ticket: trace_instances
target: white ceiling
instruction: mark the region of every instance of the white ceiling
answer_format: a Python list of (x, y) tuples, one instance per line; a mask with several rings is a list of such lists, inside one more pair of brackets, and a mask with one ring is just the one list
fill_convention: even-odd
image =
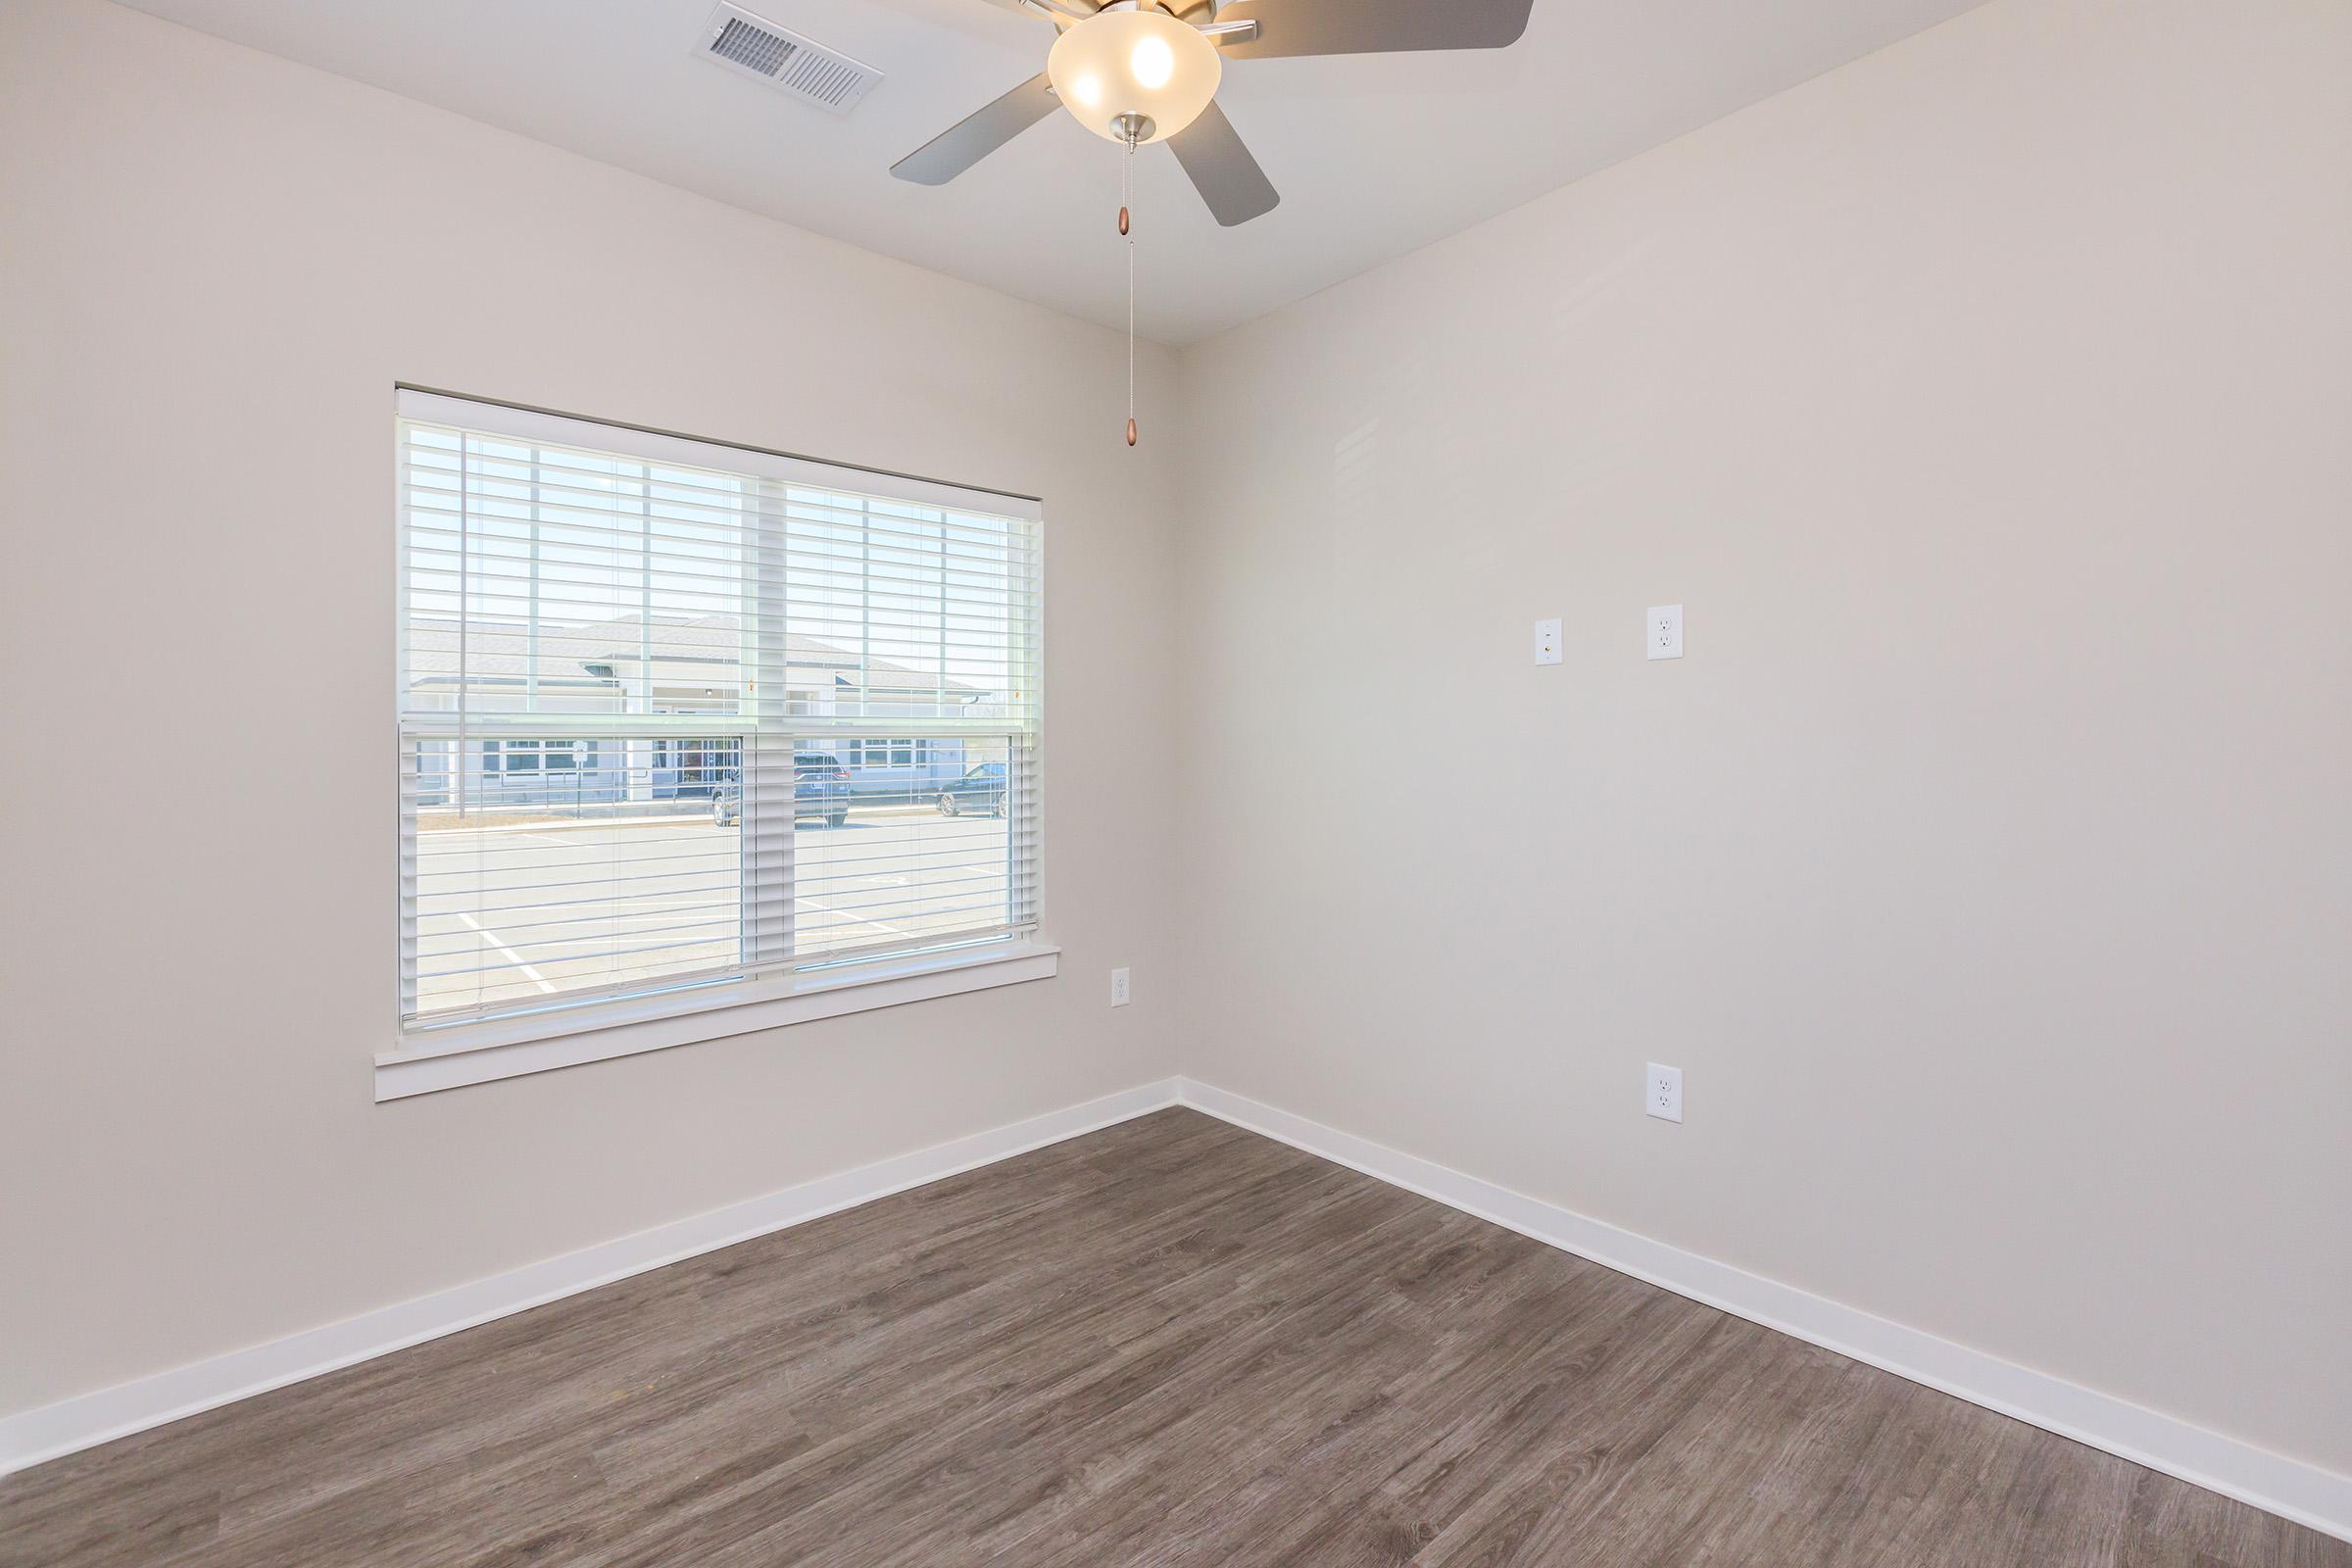
[[(749, 9), (883, 70), (887, 79), (843, 120), (694, 57), (711, 0), (128, 0), (146, 12), (407, 95), (714, 198), (1109, 325), (1125, 322), (1124, 270), (1115, 230), (1119, 150), (1057, 113), (945, 188), (894, 180), (889, 165), (1042, 67), (1052, 25), (978, 0), (746, 0)], [(1527, 35), (1508, 51), (1230, 61), (1218, 98), (1284, 198), (1275, 212), (1234, 230), (1217, 226), (1163, 147), (1137, 155), (1138, 327), (1171, 345), (1194, 342), (1439, 238), (1964, 11), (1981, 0), (1537, 0)]]

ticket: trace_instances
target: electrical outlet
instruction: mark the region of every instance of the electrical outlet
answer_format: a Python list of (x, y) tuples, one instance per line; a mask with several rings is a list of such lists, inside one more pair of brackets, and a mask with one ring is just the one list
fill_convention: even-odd
[(1554, 618), (1535, 621), (1535, 663), (1539, 665), (1556, 665), (1562, 662), (1561, 647), (1561, 620)]
[(1650, 607), (1645, 613), (1645, 657), (1650, 660), (1680, 659), (1684, 652), (1684, 607), (1680, 605)]
[(1110, 1004), (1115, 1007), (1130, 1004), (1130, 970), (1124, 966), (1111, 970)]
[(1677, 1123), (1683, 1122), (1683, 1069), (1652, 1062), (1646, 1065), (1644, 1096), (1644, 1110), (1650, 1116)]

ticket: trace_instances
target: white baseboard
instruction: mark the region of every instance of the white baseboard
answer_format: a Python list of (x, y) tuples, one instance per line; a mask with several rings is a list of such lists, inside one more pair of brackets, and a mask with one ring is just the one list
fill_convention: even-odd
[(1, 1475), (694, 1256), (1097, 1130), (1176, 1103), (1175, 1080), (1164, 1080), (848, 1171), (320, 1327), (0, 1419)]
[(1187, 1105), (1678, 1294), (2341, 1539), (2352, 1541), (2352, 1479), (2313, 1466), (1777, 1282), (1772, 1281), (1189, 1078), (1178, 1079), (1179, 1099)]
[(2352, 1480), (1644, 1237), (1200, 1082), (1179, 1078), (1155, 1083), (808, 1183), (316, 1329), (0, 1419), (0, 1475), (1064, 1140), (1180, 1102), (1674, 1292), (2345, 1540), (2352, 1540)]

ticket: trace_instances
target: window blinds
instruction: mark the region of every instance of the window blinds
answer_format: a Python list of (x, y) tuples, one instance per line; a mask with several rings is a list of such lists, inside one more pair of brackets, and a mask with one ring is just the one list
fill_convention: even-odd
[(399, 396), (400, 654), (399, 659), (400, 974), (403, 1023), (415, 1027), (722, 979), (854, 964), (1026, 932), (1038, 923), (1041, 841), (1041, 521), (1031, 501), (407, 390)]

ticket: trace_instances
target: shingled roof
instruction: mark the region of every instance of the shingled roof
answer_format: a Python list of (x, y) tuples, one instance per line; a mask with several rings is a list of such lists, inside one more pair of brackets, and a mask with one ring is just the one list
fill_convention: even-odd
[[(565, 665), (580, 667), (579, 680), (590, 683), (584, 665), (637, 661), (649, 632), (653, 656), (657, 661), (707, 662), (732, 680), (741, 645), (742, 617), (728, 613), (675, 618), (655, 615), (650, 629), (639, 612), (573, 627), (540, 626), (537, 639), (538, 673), (544, 680)], [(856, 674), (862, 666), (871, 685), (876, 677), (890, 677), (889, 684), (977, 695), (984, 689), (887, 660), (868, 658), (861, 664), (857, 650), (819, 639), (787, 634), (786, 661), (791, 669)], [(466, 626), (466, 663), (475, 676), (525, 678), (530, 674), (529, 634), (515, 622), (473, 620)], [(411, 677), (454, 676), (459, 670), (460, 628), (455, 620), (416, 618), (409, 626), (408, 671)]]

